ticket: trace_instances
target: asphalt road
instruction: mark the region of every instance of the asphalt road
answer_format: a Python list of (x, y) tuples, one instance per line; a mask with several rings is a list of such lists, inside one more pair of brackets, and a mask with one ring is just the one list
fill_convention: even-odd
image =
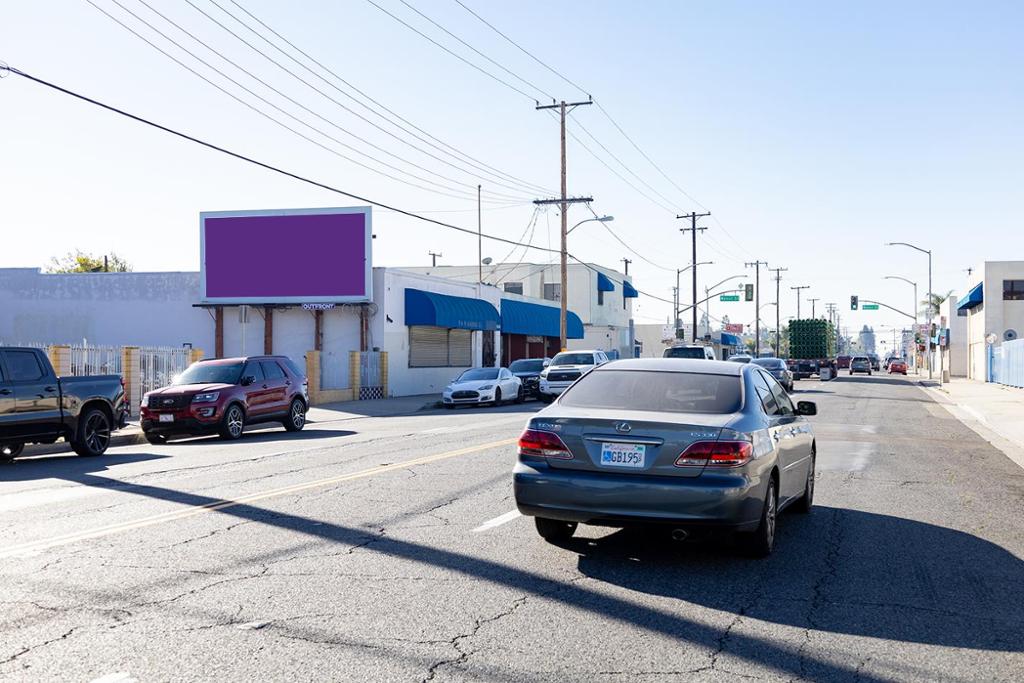
[(203, 438), (161, 446), (120, 447), (95, 460), (62, 455), (22, 460), (0, 468), (0, 675), (4, 681), (338, 680), (651, 681), (675, 680), (1020, 681), (1024, 664), (1024, 471), (934, 403), (922, 389), (901, 378), (843, 376), (833, 382), (800, 381), (796, 398), (817, 400), (818, 481), (812, 515), (782, 514), (776, 553), (764, 561), (737, 556), (726, 543), (675, 543), (665, 533), (584, 528), (564, 548), (546, 544), (528, 519), (513, 514), (510, 474), (519, 429), (537, 404), (313, 424), (298, 436), (276, 431), (250, 435), (237, 444)]

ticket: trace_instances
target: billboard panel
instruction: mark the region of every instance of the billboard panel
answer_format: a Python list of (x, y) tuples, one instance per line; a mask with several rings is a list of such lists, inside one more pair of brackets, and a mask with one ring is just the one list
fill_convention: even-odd
[(326, 303), (368, 302), (371, 298), (371, 207), (347, 207), (311, 209), (207, 212), (200, 213), (201, 281), (202, 302), (223, 304)]

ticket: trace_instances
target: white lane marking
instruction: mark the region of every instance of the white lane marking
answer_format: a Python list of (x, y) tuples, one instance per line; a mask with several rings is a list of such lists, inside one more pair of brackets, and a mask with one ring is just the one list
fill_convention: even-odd
[(513, 510), (511, 511), (485, 522), (476, 528), (472, 530), (475, 533), (487, 531), (514, 520), (520, 517), (521, 513), (517, 510)]

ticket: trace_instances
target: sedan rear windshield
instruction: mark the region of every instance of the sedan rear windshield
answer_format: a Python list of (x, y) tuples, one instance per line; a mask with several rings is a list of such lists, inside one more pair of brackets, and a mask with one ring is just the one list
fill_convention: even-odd
[(550, 365), (594, 365), (595, 363), (593, 354), (587, 353), (558, 353), (552, 361)]
[(663, 353), (663, 357), (667, 358), (706, 359), (706, 353), (704, 347), (675, 347), (666, 349)]
[(192, 365), (173, 380), (172, 384), (177, 385), (200, 384), (238, 384), (242, 370), (243, 364), (239, 362), (226, 364), (220, 363), (197, 363)]
[(664, 412), (726, 414), (739, 411), (741, 401), (741, 386), (739, 376), (693, 373), (627, 370), (597, 370), (585, 376), (562, 395), (560, 405), (583, 408), (602, 408)]
[(756, 364), (769, 370), (776, 369), (784, 369), (786, 366), (784, 362), (780, 359), (774, 358), (762, 358), (752, 361)]

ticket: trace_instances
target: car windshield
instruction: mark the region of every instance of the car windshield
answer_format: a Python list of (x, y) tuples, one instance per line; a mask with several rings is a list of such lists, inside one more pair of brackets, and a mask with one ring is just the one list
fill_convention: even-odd
[(728, 360), (733, 362), (742, 363), (748, 363), (752, 360), (750, 356), (739, 355), (735, 356), (731, 356)]
[(458, 378), (457, 381), (491, 380), (497, 379), (499, 371), (497, 368), (475, 368), (464, 371)]
[(622, 409), (661, 412), (727, 414), (739, 410), (741, 398), (739, 377), (731, 375), (627, 370), (597, 370), (584, 376), (563, 395), (560, 404), (568, 407)]
[(663, 357), (668, 358), (704, 359), (706, 357), (704, 347), (672, 347), (664, 350)]
[(778, 369), (783, 369), (786, 367), (784, 362), (782, 360), (775, 358), (762, 358), (752, 361), (756, 364), (769, 370)]
[(852, 359), (852, 362), (869, 362), (869, 359), (866, 357), (856, 357)]
[(594, 365), (595, 363), (593, 354), (589, 353), (570, 353), (559, 353), (552, 360), (551, 365)]
[(512, 363), (509, 368), (512, 373), (529, 373), (534, 372), (539, 373), (544, 367), (544, 360), (517, 360)]
[(174, 379), (172, 385), (206, 384), (238, 384), (244, 363), (204, 363), (200, 362), (192, 365)]

